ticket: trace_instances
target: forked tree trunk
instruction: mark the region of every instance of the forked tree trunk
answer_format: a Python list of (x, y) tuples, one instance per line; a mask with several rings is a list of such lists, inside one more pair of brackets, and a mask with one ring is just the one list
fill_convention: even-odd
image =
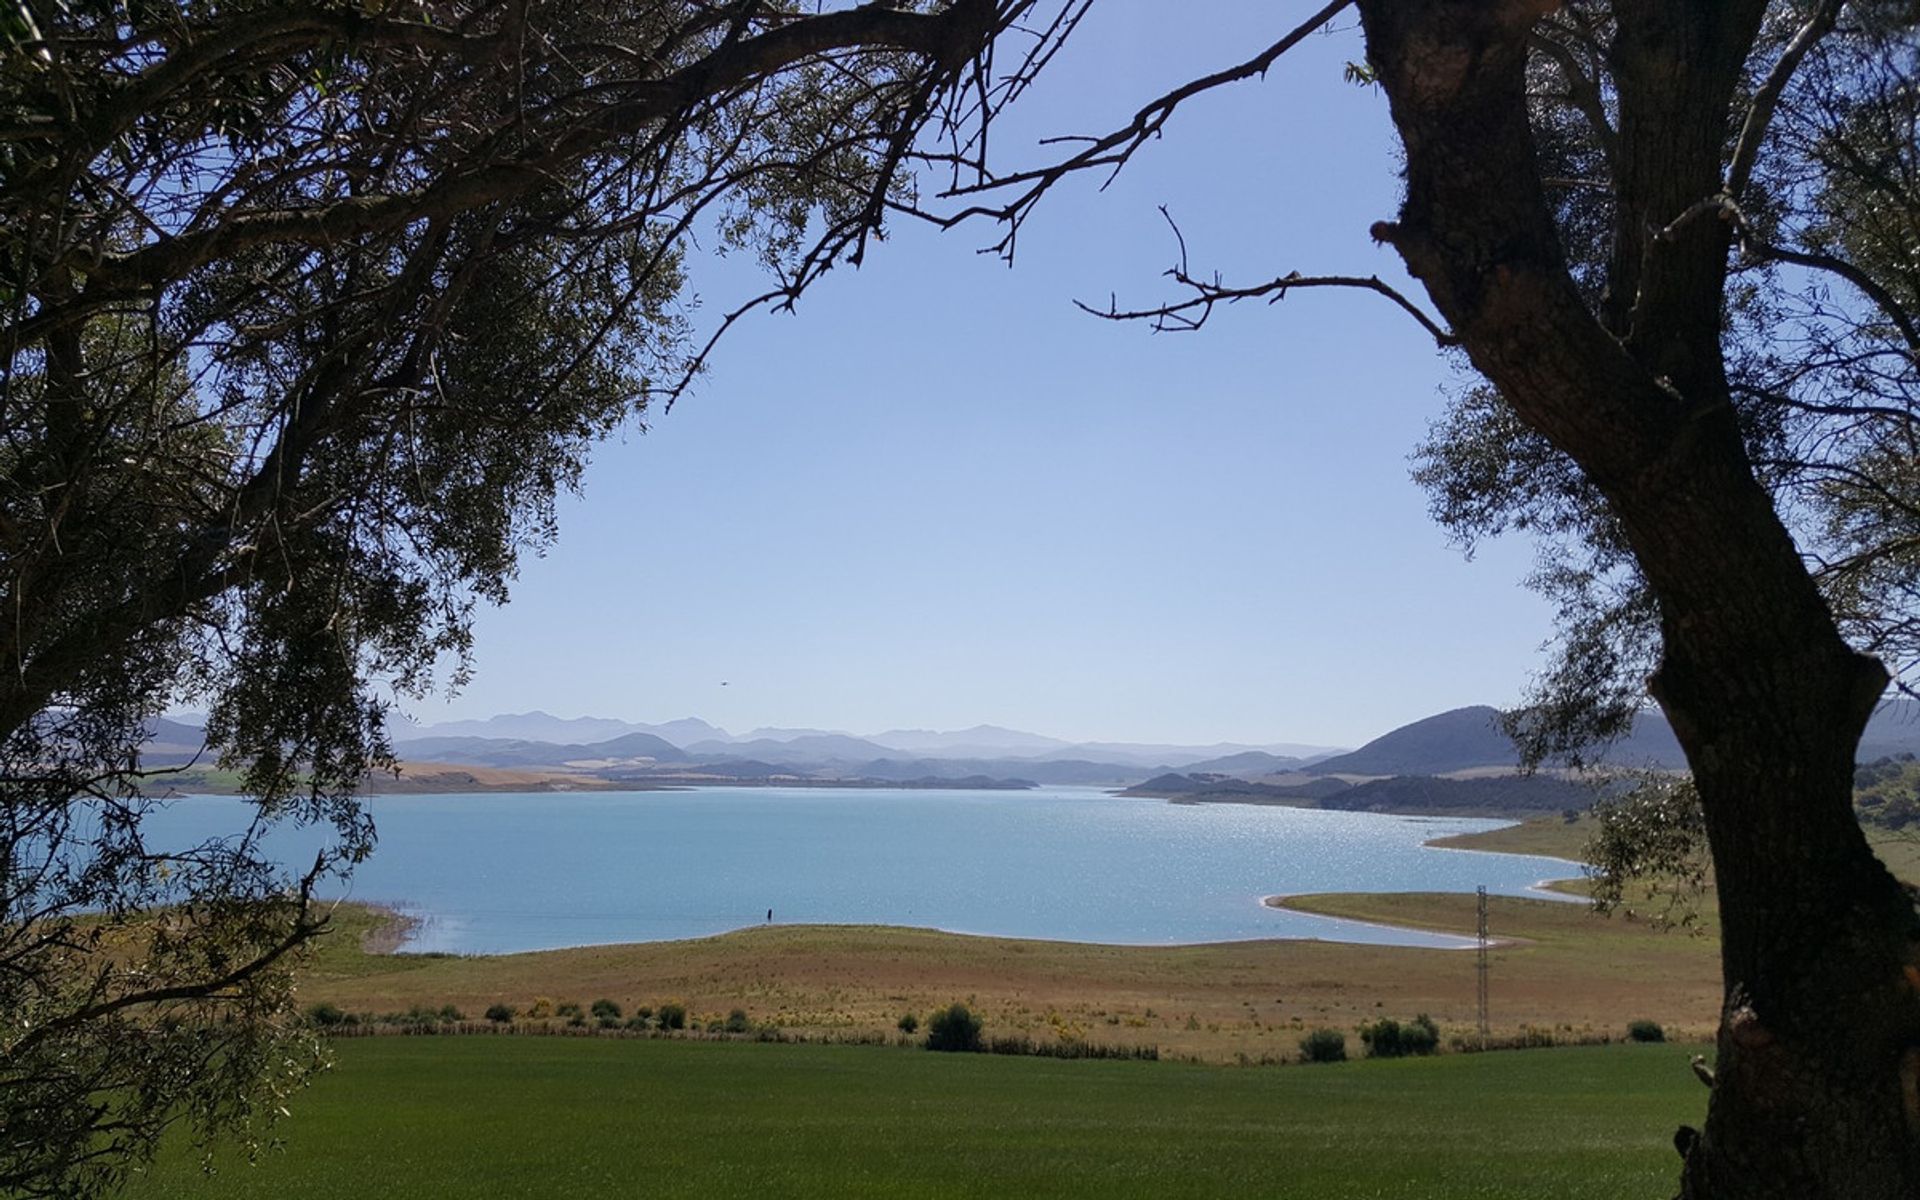
[[(1920, 924), (1913, 901), (1872, 855), (1851, 812), (1851, 780), (1858, 739), (1887, 678), (1881, 666), (1847, 648), (1746, 455), (1725, 381), (1718, 337), (1729, 235), (1721, 222), (1706, 218), (1630, 253), (1632, 301), (1624, 327), (1604, 327), (1571, 282), (1538, 175), (1523, 86), (1528, 31), (1553, 0), (1359, 0), (1369, 48), (1407, 153), (1407, 196), (1399, 220), (1375, 231), (1398, 250), (1475, 361), (1524, 420), (1571, 456), (1608, 499), (1661, 606), (1664, 661), (1651, 684), (1685, 748), (1703, 800), (1722, 906), (1724, 998), (1716, 1078), (1704, 1132), (1685, 1136), (1682, 1193), (1691, 1200), (1913, 1200), (1920, 1195)], [(1622, 86), (1618, 184), (1666, 222), (1716, 190), (1729, 106), (1764, 0), (1615, 0)], [(1646, 214), (1627, 211), (1622, 237), (1639, 237)]]

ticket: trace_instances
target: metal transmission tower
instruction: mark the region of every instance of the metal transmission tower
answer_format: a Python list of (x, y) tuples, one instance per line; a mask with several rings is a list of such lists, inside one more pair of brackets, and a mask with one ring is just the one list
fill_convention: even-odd
[(1489, 999), (1488, 916), (1486, 887), (1482, 885), (1477, 890), (1478, 928), (1477, 963), (1477, 997), (1478, 1031), (1483, 1047), (1489, 1034)]

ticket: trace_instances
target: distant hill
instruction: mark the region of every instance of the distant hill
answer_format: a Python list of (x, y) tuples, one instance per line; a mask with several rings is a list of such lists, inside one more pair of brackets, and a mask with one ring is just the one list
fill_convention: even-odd
[(798, 739), (824, 737), (850, 737), (855, 736), (841, 730), (826, 730), (809, 728), (760, 727), (740, 736), (724, 739), (741, 744), (762, 741), (786, 743)]
[(204, 743), (204, 730), (200, 726), (162, 717), (149, 719), (146, 726), (148, 738), (142, 748), (142, 763), (146, 767), (177, 766), (189, 763), (211, 766), (217, 756), (206, 750)]
[(1481, 766), (1517, 764), (1517, 754), (1511, 740), (1496, 725), (1497, 710), (1489, 706), (1473, 706), (1437, 714), (1390, 731), (1350, 753), (1321, 760), (1307, 769), (1315, 774), (1395, 775), (1435, 775)]
[(1071, 757), (1124, 762), (1142, 766), (1166, 765), (1186, 769), (1196, 769), (1201, 763), (1248, 752), (1266, 753), (1299, 761), (1310, 761), (1337, 752), (1334, 748), (1285, 743), (1256, 746), (1238, 743), (1218, 743), (1207, 745), (1093, 742), (1077, 744), (1065, 749), (1048, 752), (1043, 758)]
[(1239, 803), (1295, 805), (1342, 811), (1372, 811), (1423, 815), (1530, 816), (1588, 807), (1596, 796), (1590, 787), (1551, 776), (1500, 776), (1460, 779), (1425, 776), (1397, 776), (1350, 785), (1336, 778), (1322, 777), (1305, 784), (1277, 785), (1213, 776), (1167, 774), (1128, 789), (1122, 794), (1164, 797), (1183, 803)]
[(725, 730), (700, 719), (689, 717), (658, 724), (640, 724), (635, 731), (650, 733), (683, 748), (692, 743), (705, 740), (733, 741), (732, 736)]
[(483, 720), (461, 720), (422, 724), (403, 719), (392, 722), (389, 733), (396, 744), (451, 738), (474, 738), (552, 743), (558, 745), (594, 744), (634, 733), (650, 734), (681, 748), (696, 741), (735, 741), (725, 730), (697, 718), (686, 718), (655, 725), (601, 717), (558, 718), (539, 710), (526, 713), (497, 715)]
[[(1483, 767), (1512, 767), (1518, 765), (1518, 751), (1497, 723), (1498, 711), (1490, 706), (1471, 706), (1438, 714), (1395, 729), (1350, 753), (1321, 760), (1303, 769), (1316, 774), (1391, 775), (1437, 775)], [(1620, 765), (1673, 768), (1684, 767), (1684, 757), (1667, 721), (1658, 713), (1650, 710), (1637, 717), (1631, 734), (1606, 750), (1601, 761)]]
[(397, 743), (454, 738), (502, 739), (563, 744), (582, 744), (602, 741), (642, 730), (636, 725), (622, 720), (593, 717), (559, 718), (537, 710), (519, 714), (501, 714), (482, 720), (460, 720), (396, 729), (391, 733)]
[(1279, 756), (1263, 751), (1253, 750), (1182, 765), (1189, 774), (1205, 772), (1252, 776), (1290, 771), (1303, 766), (1304, 759), (1291, 756)]
[(1130, 796), (1162, 797), (1176, 800), (1269, 803), (1316, 807), (1327, 807), (1322, 803), (1327, 797), (1351, 791), (1354, 786), (1336, 778), (1324, 777), (1297, 784), (1276, 784), (1246, 780), (1215, 774), (1189, 774), (1167, 773), (1128, 788), (1119, 794)]
[(1426, 815), (1529, 816), (1588, 808), (1597, 796), (1591, 787), (1549, 775), (1505, 775), (1465, 779), (1404, 776), (1367, 781), (1321, 799), (1319, 808)]
[(1067, 748), (1071, 744), (1063, 740), (990, 725), (980, 725), (956, 731), (908, 730), (897, 729), (867, 736), (867, 740), (894, 750), (947, 758), (966, 757), (1018, 757)]
[(838, 734), (798, 735), (787, 741), (766, 738), (728, 743), (709, 741), (693, 743), (685, 748), (688, 754), (696, 757), (711, 756), (733, 757), (744, 756), (797, 765), (820, 765), (839, 762), (857, 762), (889, 755), (888, 748), (866, 740)]
[(405, 759), (506, 768), (511, 767), (557, 766), (571, 762), (650, 758), (663, 763), (687, 762), (689, 756), (671, 743), (650, 734), (630, 733), (592, 744), (562, 744), (521, 739), (461, 737), (426, 737), (399, 744), (396, 748)]
[(924, 777), (949, 778), (981, 773), (997, 777), (1012, 777), (1040, 784), (1122, 786), (1139, 780), (1145, 772), (1125, 764), (1103, 763), (1086, 760), (1041, 760), (1014, 758), (972, 759), (929, 758), (893, 759), (881, 758), (850, 768), (850, 773), (870, 779), (911, 781)]

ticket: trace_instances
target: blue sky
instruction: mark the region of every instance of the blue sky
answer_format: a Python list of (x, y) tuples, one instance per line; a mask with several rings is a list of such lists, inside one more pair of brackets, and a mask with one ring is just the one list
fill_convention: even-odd
[[(1249, 284), (1292, 271), (1404, 276), (1365, 231), (1397, 205), (1396, 154), (1380, 93), (1343, 83), (1341, 65), (1361, 54), (1352, 30), (1305, 42), (1264, 81), (1198, 100), (1104, 193), (1091, 178), (1060, 188), (1026, 227), (1013, 268), (975, 252), (993, 232), (898, 226), (862, 269), (830, 275), (791, 315), (761, 316), (733, 332), (694, 395), (594, 456), (581, 499), (563, 504), (559, 545), (525, 566), (511, 605), (479, 619), (476, 680), (458, 698), (409, 706), (424, 721), (533, 709), (654, 721), (695, 714), (738, 732), (766, 724), (855, 730), (1000, 724), (1073, 739), (1358, 743), (1396, 725), (1451, 706), (1515, 699), (1549, 630), (1546, 605), (1519, 586), (1532, 561), (1525, 543), (1486, 545), (1470, 564), (1431, 521), (1406, 464), (1456, 371), (1415, 324), (1374, 295), (1320, 290), (1222, 312), (1201, 333), (1159, 334), (1082, 315), (1071, 301), (1142, 303), (1160, 298), (1177, 249), (1156, 206), (1166, 204), (1184, 231), (1193, 265)], [(1175, 21), (1149, 0), (1106, 0), (996, 139), (1012, 162), (1044, 134), (1104, 132), (1165, 86), (1250, 55), (1311, 11), (1310, 5), (1184, 0)], [(694, 275), (707, 314), (725, 310), (751, 282), (731, 264)]]

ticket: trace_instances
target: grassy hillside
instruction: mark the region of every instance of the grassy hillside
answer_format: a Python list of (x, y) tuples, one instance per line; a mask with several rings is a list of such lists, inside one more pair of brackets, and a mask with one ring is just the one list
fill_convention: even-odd
[(283, 1130), (288, 1147), (254, 1167), (227, 1157), (208, 1179), (181, 1146), (127, 1193), (136, 1200), (381, 1200), (444, 1196), (594, 1200), (601, 1197), (1310, 1197), (1314, 1200), (1371, 1200), (1376, 1197), (1595, 1200), (1668, 1194), (1679, 1166), (1668, 1139), (1678, 1123), (1699, 1123), (1707, 1093), (1688, 1072), (1684, 1046), (1613, 1046), (1274, 1069), (1237, 1069), (1166, 1063), (1059, 1062), (872, 1048), (503, 1037), (364, 1039), (338, 1044), (338, 1067), (299, 1099)]

